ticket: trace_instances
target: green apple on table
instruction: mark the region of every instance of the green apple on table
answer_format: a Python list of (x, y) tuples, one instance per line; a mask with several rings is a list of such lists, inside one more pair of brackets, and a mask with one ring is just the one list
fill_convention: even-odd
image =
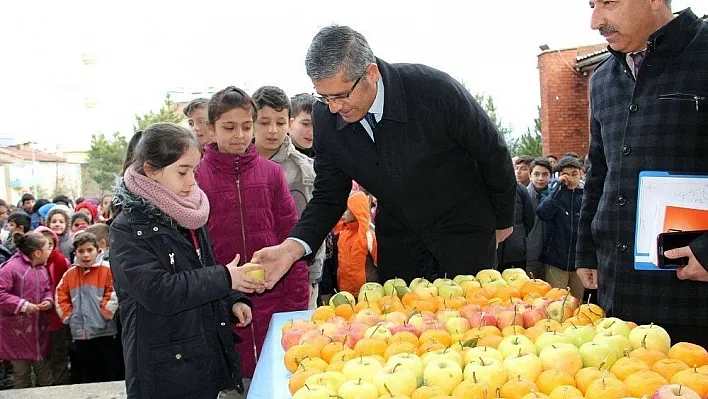
[(492, 269), (483, 269), (478, 272), (475, 277), (478, 281), (487, 280), (491, 278), (500, 279), (502, 279), (502, 275), (498, 270)]
[(331, 399), (336, 398), (337, 393), (328, 387), (320, 385), (309, 386), (305, 385), (298, 390), (293, 396), (292, 399)]
[(414, 278), (409, 285), (409, 287), (411, 290), (412, 291), (420, 284), (426, 282), (430, 283), (427, 279), (420, 277), (416, 277), (418, 278)]
[(566, 372), (573, 376), (583, 367), (583, 359), (578, 347), (570, 343), (557, 343), (546, 347), (540, 352), (539, 357), (542, 362), (544, 370), (556, 369), (557, 370)]
[(520, 352), (511, 354), (505, 358), (503, 364), (507, 371), (509, 380), (520, 378), (526, 379), (530, 381), (536, 381), (543, 370), (543, 364), (540, 358), (536, 354)]
[(626, 350), (628, 352), (633, 350), (628, 338), (624, 334), (615, 333), (610, 330), (603, 330), (596, 335), (593, 339), (593, 342), (603, 342), (608, 344), (614, 348), (616, 355), (618, 359), (624, 356)]
[(349, 380), (341, 385), (337, 394), (339, 399), (378, 399), (380, 395), (379, 396), (378, 390), (375, 385), (371, 382), (360, 379), (361, 380)]
[(671, 338), (665, 329), (657, 325), (650, 324), (648, 325), (640, 325), (631, 330), (628, 337), (633, 350), (638, 348), (645, 347), (648, 349), (655, 349), (660, 351), (665, 354), (668, 354), (668, 352), (671, 347)]
[(463, 381), (463, 371), (460, 364), (451, 359), (441, 358), (430, 362), (424, 369), (424, 383), (427, 385), (439, 386), (445, 389), (448, 395)]
[(438, 288), (427, 280), (420, 283), (414, 288), (411, 290), (417, 295), (419, 299), (429, 299), (434, 297), (438, 295)]
[(498, 350), (504, 358), (512, 354), (518, 354), (520, 350), (523, 353), (537, 354), (536, 346), (531, 339), (522, 334), (511, 334), (502, 339), (497, 347)]
[(593, 340), (596, 335), (596, 329), (591, 325), (585, 325), (581, 326), (571, 325), (563, 330), (563, 334), (571, 339), (571, 342), (579, 348), (584, 344)]
[(593, 340), (582, 345), (579, 350), (583, 360), (583, 366), (586, 367), (609, 369), (618, 359), (615, 348), (606, 342), (597, 342)]
[(340, 305), (350, 303), (353, 307), (356, 303), (356, 300), (352, 294), (346, 291), (339, 291), (331, 297), (329, 301), (329, 305), (334, 308)]
[(612, 317), (608, 317), (610, 318), (605, 318), (598, 321), (595, 328), (598, 333), (606, 331), (610, 331), (615, 334), (620, 334), (628, 338), (631, 330), (628, 324), (624, 321), (618, 318)]
[(384, 288), (378, 283), (373, 282), (369, 282), (362, 285), (359, 292), (358, 298), (358, 302), (378, 302), (384, 295)]
[(390, 279), (386, 281), (383, 285), (384, 291), (385, 296), (390, 296), (396, 293), (396, 287), (407, 287), (406, 281), (400, 278), (393, 278), (395, 279)]
[(501, 387), (508, 379), (507, 369), (503, 366), (502, 362), (494, 358), (489, 357), (487, 358), (479, 357), (481, 358), (474, 359), (465, 366), (463, 374), (465, 380), (470, 380), (475, 378), (487, 382), (494, 390)]
[(453, 278), (453, 280), (454, 282), (461, 285), (463, 281), (476, 281), (476, 280), (475, 276), (471, 275), (458, 275)]
[(393, 394), (402, 394), (410, 397), (417, 387), (416, 378), (415, 374), (407, 368), (402, 366), (400, 363), (393, 365), (388, 365), (378, 370), (374, 378), (374, 382), (380, 395)]
[(310, 376), (306, 379), (304, 384), (310, 387), (318, 385), (323, 386), (330, 388), (333, 392), (338, 392), (340, 387), (347, 379), (341, 372), (331, 371), (326, 371), (321, 373)]
[(497, 349), (485, 346), (479, 346), (470, 348), (465, 352), (464, 357), (464, 364), (470, 363), (473, 359), (484, 358), (490, 358), (498, 360), (499, 362), (503, 362), (504, 358), (500, 352)]
[(434, 284), (438, 289), (438, 294), (444, 298), (450, 298), (464, 295), (464, 291), (462, 287), (457, 283), (452, 280), (448, 279), (439, 279), (434, 282)]
[(417, 386), (421, 385), (423, 381), (423, 373), (424, 369), (423, 364), (421, 359), (418, 355), (411, 353), (402, 353), (391, 356), (387, 361), (387, 365), (393, 365), (400, 364), (400, 366), (408, 369), (413, 372), (416, 377)]
[(574, 344), (573, 340), (569, 337), (561, 333), (554, 331), (548, 331), (541, 334), (537, 337), (535, 343), (537, 352), (540, 356), (541, 351), (548, 346), (559, 343), (565, 343)]
[(362, 379), (374, 383), (376, 374), (383, 366), (377, 359), (369, 356), (364, 356), (352, 359), (345, 362), (341, 373), (349, 380), (355, 380)]

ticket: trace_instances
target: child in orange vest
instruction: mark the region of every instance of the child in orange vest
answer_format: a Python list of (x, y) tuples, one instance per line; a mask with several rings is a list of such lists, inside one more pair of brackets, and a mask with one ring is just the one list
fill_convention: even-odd
[(351, 194), (347, 203), (347, 210), (334, 231), (338, 236), (337, 244), (338, 254), (338, 262), (337, 277), (339, 289), (357, 295), (361, 286), (366, 282), (378, 281), (376, 269), (377, 255), (377, 243), (371, 222), (371, 210), (368, 196), (359, 190)]

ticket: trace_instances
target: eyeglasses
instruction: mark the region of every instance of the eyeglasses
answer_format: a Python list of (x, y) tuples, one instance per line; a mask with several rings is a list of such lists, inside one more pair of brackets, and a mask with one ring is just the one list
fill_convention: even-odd
[(342, 101), (348, 99), (357, 86), (361, 79), (363, 78), (367, 71), (365, 70), (356, 80), (353, 85), (348, 91), (341, 94), (332, 95), (324, 96), (313, 94), (314, 97), (319, 101), (325, 104), (329, 104), (331, 102), (337, 102)]

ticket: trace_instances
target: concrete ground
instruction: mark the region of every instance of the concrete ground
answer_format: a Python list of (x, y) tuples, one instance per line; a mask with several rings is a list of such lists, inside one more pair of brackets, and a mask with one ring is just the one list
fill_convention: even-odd
[(126, 397), (124, 381), (101, 383), (68, 385), (36, 388), (4, 390), (0, 391), (0, 399), (125, 399)]

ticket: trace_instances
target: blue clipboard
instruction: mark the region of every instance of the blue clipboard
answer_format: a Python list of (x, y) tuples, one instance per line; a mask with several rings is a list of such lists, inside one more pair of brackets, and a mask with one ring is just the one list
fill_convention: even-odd
[(660, 269), (649, 259), (652, 254), (647, 250), (649, 244), (656, 248), (657, 237), (652, 233), (651, 221), (647, 216), (653, 211), (660, 207), (662, 203), (677, 203), (682, 204), (691, 203), (708, 206), (708, 175), (677, 173), (662, 171), (644, 171), (639, 173), (637, 204), (637, 210), (635, 230), (634, 263), (635, 270), (650, 271), (676, 271), (672, 269)]

